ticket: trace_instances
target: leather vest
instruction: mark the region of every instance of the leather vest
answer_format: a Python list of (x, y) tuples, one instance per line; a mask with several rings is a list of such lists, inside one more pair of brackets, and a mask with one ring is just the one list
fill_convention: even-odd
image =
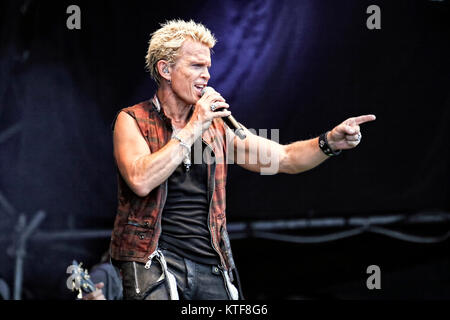
[[(116, 260), (146, 262), (151, 254), (158, 248), (158, 242), (161, 232), (161, 216), (167, 196), (167, 180), (159, 186), (155, 188), (145, 197), (138, 196), (131, 190), (118, 172), (118, 207), (111, 239), (111, 257)], [(226, 227), (226, 217), (225, 213), (226, 201), (226, 185), (227, 167), (226, 158), (227, 150), (226, 129), (221, 119), (214, 119), (208, 129), (203, 133), (202, 138), (207, 145), (209, 158), (208, 162), (208, 198), (209, 204), (208, 225), (214, 250), (218, 253), (223, 267), (230, 271), (235, 268)], [(171, 140), (172, 130), (170, 120), (164, 114), (155, 95), (152, 99), (121, 110), (133, 117), (138, 125), (140, 130), (152, 153), (156, 152)]]

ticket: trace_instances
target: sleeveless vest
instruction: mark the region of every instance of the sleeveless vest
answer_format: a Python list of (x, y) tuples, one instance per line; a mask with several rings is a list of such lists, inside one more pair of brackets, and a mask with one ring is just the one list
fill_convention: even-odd
[[(161, 216), (167, 196), (167, 180), (159, 186), (155, 188), (145, 197), (140, 197), (132, 191), (118, 171), (118, 207), (111, 239), (111, 257), (116, 260), (146, 262), (151, 254), (158, 248), (158, 243), (161, 232)], [(226, 199), (226, 190), (225, 192), (227, 170), (226, 157), (227, 151), (226, 130), (222, 120), (214, 119), (208, 130), (203, 133), (202, 138), (209, 149), (208, 170), (208, 200), (210, 204), (208, 216), (208, 227), (210, 231), (213, 249), (218, 253), (223, 267), (229, 271), (235, 268), (226, 227), (226, 217), (225, 213)], [(152, 99), (121, 110), (133, 117), (150, 149), (151, 153), (156, 152), (170, 141), (172, 134), (172, 127), (170, 121), (159, 106), (156, 96)]]

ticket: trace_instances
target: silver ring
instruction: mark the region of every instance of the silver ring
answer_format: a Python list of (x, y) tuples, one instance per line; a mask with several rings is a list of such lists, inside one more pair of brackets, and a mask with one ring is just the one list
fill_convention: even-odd
[(362, 137), (361, 133), (358, 133), (358, 138), (357, 136), (358, 141), (360, 141)]
[(214, 111), (216, 110), (217, 106), (214, 102), (213, 105), (212, 103), (210, 107), (211, 111), (215, 112)]

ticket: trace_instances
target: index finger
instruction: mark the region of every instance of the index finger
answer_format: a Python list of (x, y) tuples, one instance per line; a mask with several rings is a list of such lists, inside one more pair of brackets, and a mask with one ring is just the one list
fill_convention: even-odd
[(355, 117), (354, 120), (357, 125), (368, 122), (376, 120), (376, 116), (371, 114), (372, 115), (366, 115)]
[(205, 101), (212, 102), (218, 101), (223, 102), (227, 101), (222, 97), (220, 93), (219, 93), (213, 89), (206, 91), (204, 95), (202, 97)]
[(201, 94), (202, 96), (209, 95), (215, 95), (213, 94), (221, 96), (223, 98), (220, 93), (213, 88), (208, 86), (202, 89)]

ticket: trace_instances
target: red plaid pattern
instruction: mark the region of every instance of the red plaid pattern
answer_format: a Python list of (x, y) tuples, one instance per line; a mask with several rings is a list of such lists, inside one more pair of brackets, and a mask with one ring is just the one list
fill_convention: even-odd
[[(139, 197), (131, 190), (118, 172), (118, 208), (111, 239), (111, 255), (113, 259), (125, 261), (137, 261), (145, 263), (151, 253), (157, 249), (159, 237), (161, 232), (161, 216), (167, 191), (167, 181), (153, 190), (146, 197)], [(226, 157), (227, 145), (225, 127), (222, 120), (214, 119), (209, 129), (203, 133), (202, 139), (213, 149), (216, 161), (208, 166), (208, 190), (212, 197), (209, 218), (209, 227), (211, 231), (212, 242), (214, 247), (219, 253), (222, 264), (227, 270), (234, 269), (234, 265), (227, 233), (225, 212), (226, 202), (226, 190), (225, 192), (227, 170)], [(170, 121), (164, 114), (163, 110), (157, 111), (155, 103), (149, 100), (121, 110), (127, 113), (135, 119), (152, 153), (156, 152), (170, 141), (172, 133)]]

